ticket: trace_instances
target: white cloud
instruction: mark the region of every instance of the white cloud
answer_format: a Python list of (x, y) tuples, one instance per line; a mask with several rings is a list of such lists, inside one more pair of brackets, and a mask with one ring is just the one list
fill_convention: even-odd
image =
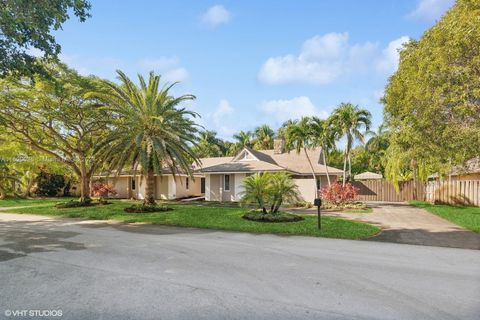
[(398, 55), (397, 48), (408, 39), (404, 37), (392, 41), (385, 49), (381, 50), (378, 43), (369, 42), (350, 44), (348, 33), (329, 33), (322, 36), (316, 36), (305, 41), (298, 56), (290, 54), (283, 56), (269, 58), (262, 66), (258, 76), (261, 82), (272, 85), (292, 83), (305, 83), (319, 85), (328, 84), (350, 75), (375, 71), (391, 73), (398, 65)]
[(275, 125), (278, 126), (284, 122), (290, 119), (298, 119), (304, 116), (317, 116), (325, 119), (328, 115), (327, 111), (322, 111), (318, 110), (308, 97), (304, 96), (300, 96), (287, 100), (274, 100), (266, 101), (262, 102), (260, 107), (263, 112), (273, 117), (275, 121)]
[(137, 64), (139, 68), (145, 71), (154, 71), (161, 74), (163, 80), (168, 82), (185, 81), (189, 78), (189, 74), (187, 70), (180, 65), (180, 60), (176, 57), (160, 57), (155, 59), (144, 59), (140, 60)]
[(431, 22), (436, 20), (440, 18), (455, 2), (455, 0), (419, 0), (417, 6), (414, 11), (410, 12), (407, 16), (409, 18), (420, 20), (430, 21)]
[(215, 27), (221, 24), (225, 24), (229, 22), (231, 18), (231, 14), (230, 13), (226, 8), (221, 5), (215, 5), (211, 7), (203, 14), (202, 19), (202, 21), (206, 24), (212, 27)]
[(399, 51), (405, 43), (409, 42), (409, 37), (403, 36), (390, 42), (386, 48), (382, 50), (382, 53), (378, 61), (377, 65), (377, 69), (382, 72), (390, 74), (394, 72), (398, 68), (399, 60)]
[(219, 126), (224, 122), (225, 118), (233, 114), (234, 113), (234, 109), (226, 99), (221, 99), (217, 108), (213, 114), (213, 120), (216, 126)]

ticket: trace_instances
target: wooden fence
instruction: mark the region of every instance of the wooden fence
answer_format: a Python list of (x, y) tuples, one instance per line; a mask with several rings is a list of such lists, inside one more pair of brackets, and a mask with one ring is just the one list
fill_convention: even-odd
[[(413, 181), (401, 182), (399, 185), (399, 192), (397, 192), (392, 184), (385, 180), (367, 180), (363, 181), (354, 181), (353, 184), (355, 187), (359, 188), (359, 192), (356, 198), (361, 201), (375, 201), (398, 202), (408, 201), (414, 199), (414, 194)], [(425, 196), (425, 186), (421, 183), (417, 183), (417, 199), (423, 200)]]
[(458, 205), (465, 205), (480, 206), (480, 180), (450, 181), (432, 181), (427, 183), (426, 188), (426, 200), (430, 202), (439, 203), (444, 203)]
[[(443, 203), (480, 206), (480, 180), (469, 180), (465, 181), (433, 181), (425, 183), (417, 182), (417, 199), (427, 201), (434, 203)], [(401, 182), (399, 186), (400, 188), (398, 194), (392, 184), (385, 180), (367, 180), (365, 181), (354, 181), (353, 185), (359, 189), (357, 199), (361, 201), (375, 201), (400, 202), (414, 200), (414, 194), (413, 181)]]

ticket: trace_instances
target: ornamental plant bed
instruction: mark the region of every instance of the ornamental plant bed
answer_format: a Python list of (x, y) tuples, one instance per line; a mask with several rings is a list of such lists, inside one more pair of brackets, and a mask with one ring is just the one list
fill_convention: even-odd
[(61, 203), (56, 204), (55, 206), (57, 209), (72, 208), (86, 207), (99, 206), (108, 205), (113, 203), (103, 198), (101, 198), (96, 201), (95, 202), (90, 199), (81, 202), (77, 200), (71, 200), (67, 202)]
[(258, 222), (282, 223), (289, 222), (296, 222), (304, 220), (304, 218), (300, 216), (294, 214), (281, 212), (275, 213), (264, 213), (261, 211), (253, 210), (243, 215), (242, 218), (248, 220)]
[(139, 205), (133, 205), (124, 209), (125, 212), (130, 213), (143, 213), (162, 212), (171, 211), (174, 209), (172, 208), (164, 205), (160, 206), (146, 205), (141, 204)]

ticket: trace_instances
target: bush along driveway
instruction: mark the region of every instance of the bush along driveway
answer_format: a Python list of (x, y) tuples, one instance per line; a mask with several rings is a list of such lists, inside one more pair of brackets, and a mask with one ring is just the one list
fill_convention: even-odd
[(241, 217), (249, 210), (241, 208), (232, 208), (191, 205), (171, 205), (173, 211), (149, 213), (127, 213), (123, 210), (134, 202), (128, 201), (115, 201), (111, 204), (102, 206), (58, 209), (52, 205), (40, 206), (32, 206), (9, 210), (9, 212), (64, 217), (98, 220), (112, 220), (129, 223), (145, 223), (185, 227), (239, 231), (257, 233), (268, 233), (349, 239), (362, 239), (370, 237), (378, 233), (381, 229), (367, 223), (352, 221), (336, 217), (324, 217), (322, 221), (322, 230), (318, 230), (315, 216), (305, 216), (304, 220), (296, 222), (280, 223), (258, 222), (245, 220)]

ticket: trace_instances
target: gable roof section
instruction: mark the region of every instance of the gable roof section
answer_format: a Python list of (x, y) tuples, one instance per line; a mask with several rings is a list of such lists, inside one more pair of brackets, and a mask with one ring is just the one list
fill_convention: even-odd
[[(209, 173), (222, 172), (247, 172), (270, 171), (288, 171), (295, 174), (306, 175), (311, 173), (311, 169), (307, 157), (303, 151), (299, 153), (293, 151), (275, 155), (274, 150), (254, 150), (250, 148), (243, 148), (236, 157), (210, 158), (205, 159), (218, 159), (213, 161), (209, 160), (205, 161), (202, 158), (202, 167), (201, 172)], [(316, 174), (326, 174), (325, 166), (321, 160), (321, 148), (316, 148), (307, 151)], [(238, 158), (247, 150), (255, 158), (248, 161), (243, 161)], [(332, 167), (328, 167), (329, 174), (336, 175), (342, 175), (344, 171)], [(215, 164), (207, 165), (214, 162)]]
[(367, 171), (354, 176), (354, 179), (357, 180), (374, 180), (381, 179), (384, 177), (380, 174), (369, 172)]

